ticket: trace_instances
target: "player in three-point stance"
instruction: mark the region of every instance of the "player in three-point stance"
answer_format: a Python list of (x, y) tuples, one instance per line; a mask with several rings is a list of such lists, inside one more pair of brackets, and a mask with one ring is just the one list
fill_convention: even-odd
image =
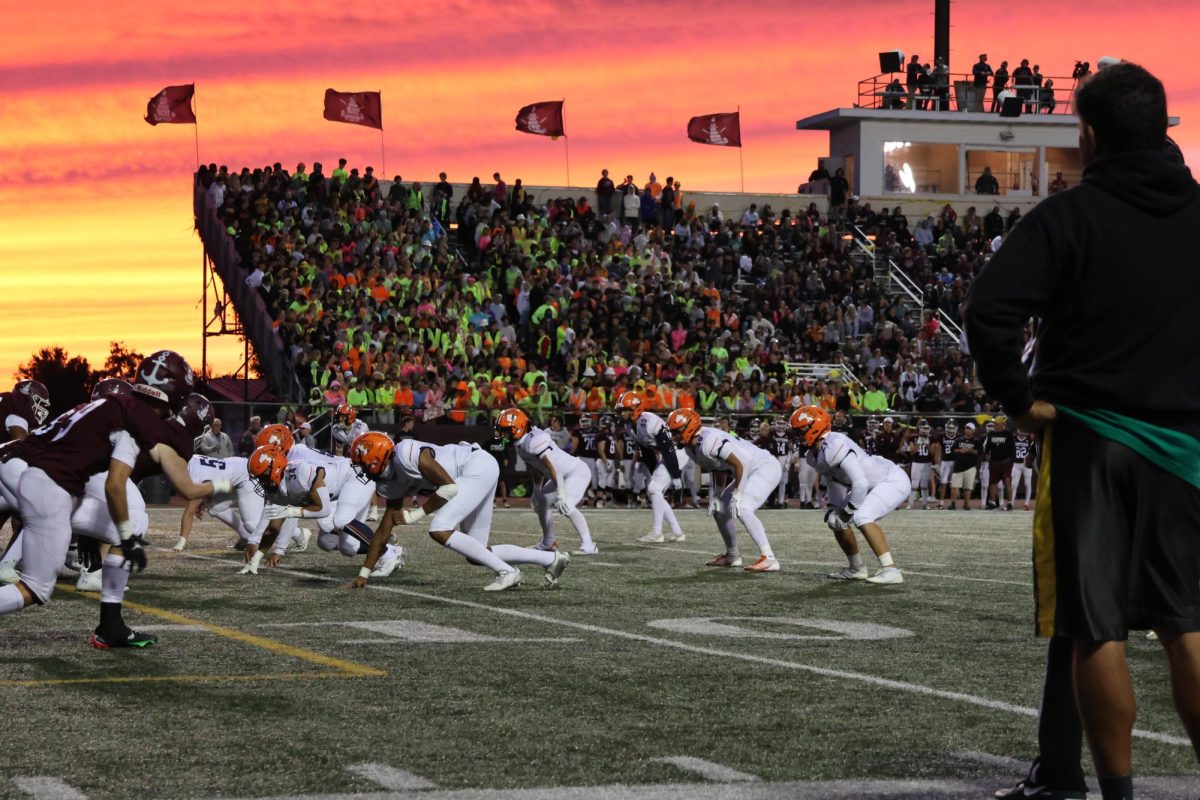
[[(686, 538), (665, 495), (669, 487), (678, 492), (683, 488), (682, 469), (686, 464), (686, 454), (675, 446), (666, 425), (658, 415), (645, 411), (644, 402), (636, 392), (625, 392), (616, 402), (619, 417), (629, 423), (640, 451), (639, 469), (649, 477), (646, 487), (654, 517), (651, 531), (637, 540), (644, 543), (683, 542)], [(664, 519), (672, 532), (664, 539), (662, 529)]]
[[(879, 456), (871, 456), (845, 435), (831, 432), (829, 412), (817, 406), (806, 406), (795, 410), (790, 419), (792, 435), (808, 461), (826, 480), (829, 491), (829, 507), (824, 518), (849, 561), (848, 567), (827, 575), (834, 580), (864, 580), (877, 584), (896, 584), (904, 582), (901, 571), (894, 563), (886, 537), (878, 521), (901, 506), (910, 494), (910, 478), (899, 466)], [(881, 569), (870, 577), (860, 554), (853, 527), (860, 529), (880, 563)]]
[[(489, 568), (496, 574), (493, 582), (484, 587), (484, 591), (500, 591), (520, 585), (524, 577), (515, 564), (536, 564), (544, 568), (546, 586), (554, 586), (571, 558), (566, 552), (505, 545), (488, 545), (495, 493), (499, 478), (499, 464), (491, 454), (475, 445), (457, 444), (438, 446), (411, 439), (395, 444), (383, 433), (369, 432), (351, 444), (351, 461), (376, 483), (376, 491), (388, 502), (374, 534), (359, 576), (344, 588), (362, 588), (375, 573), (371, 571), (386, 548), (393, 528), (399, 524), (412, 524), (431, 514), (429, 537), (475, 564)], [(403, 498), (413, 495), (422, 484), (432, 487), (433, 492), (423, 506), (403, 509)]]
[(543, 533), (543, 541), (536, 547), (546, 550), (557, 548), (551, 510), (569, 519), (581, 538), (581, 546), (576, 555), (595, 555), (599, 551), (591, 536), (587, 521), (577, 507), (585, 498), (593, 477), (592, 470), (580, 459), (570, 455), (559, 448), (545, 431), (531, 425), (527, 415), (518, 408), (508, 408), (499, 413), (494, 424), (496, 438), (515, 442), (517, 455), (540, 477), (535, 483), (531, 500), (532, 508), (537, 514)]
[(738, 567), (742, 562), (733, 521), (739, 519), (760, 551), (760, 558), (743, 568), (748, 572), (778, 572), (780, 568), (767, 537), (765, 529), (755, 512), (767, 502), (779, 484), (782, 468), (776, 457), (747, 441), (715, 428), (703, 427), (698, 413), (691, 409), (680, 409), (669, 413), (667, 425), (676, 444), (687, 448), (689, 457), (708, 471), (732, 473), (732, 477), (721, 492), (710, 495), (710, 509), (725, 544), (725, 551), (706, 564), (715, 567)]

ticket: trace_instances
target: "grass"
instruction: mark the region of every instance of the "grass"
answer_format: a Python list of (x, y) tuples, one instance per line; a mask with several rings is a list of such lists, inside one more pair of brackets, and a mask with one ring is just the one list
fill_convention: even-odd
[[(163, 629), (161, 645), (139, 652), (97, 652), (84, 645), (97, 613), (96, 600), (60, 590), (51, 605), (0, 620), (0, 696), (10, 724), (0, 772), (0, 797), (21, 797), (10, 777), (57, 776), (93, 798), (247, 796), (380, 790), (344, 767), (369, 761), (401, 768), (449, 789), (669, 783), (696, 778), (651, 758), (688, 754), (774, 781), (906, 778), (1015, 779), (1016, 775), (962, 759), (963, 750), (1027, 759), (1034, 754), (1032, 717), (813, 670), (833, 670), (1034, 708), (1040, 691), (1043, 646), (1032, 638), (1028, 513), (899, 512), (885, 522), (908, 582), (896, 587), (832, 584), (820, 576), (845, 562), (816, 511), (764, 512), (783, 573), (763, 576), (705, 569), (703, 562), (719, 549), (716, 531), (704, 512), (681, 512), (687, 543), (638, 546), (649, 511), (606, 510), (588, 515), (602, 552), (595, 560), (575, 558), (557, 590), (542, 590), (534, 569), (521, 590), (495, 595), (480, 592), (490, 575), (431, 542), (420, 529), (400, 534), (410, 551), (407, 568), (359, 593), (336, 588), (357, 573), (358, 561), (314, 551), (286, 558), (289, 570), (249, 577), (236, 574), (240, 555), (151, 554), (150, 570), (134, 578), (128, 598), (175, 620), (131, 610), (126, 615), (135, 627), (192, 622), (227, 630)], [(1135, 636), (1130, 648), (1139, 702), (1138, 728), (1183, 736), (1170, 702), (1163, 655), (1156, 645)], [(454, 643), (411, 642), (345, 624), (405, 620), (518, 641)], [(904, 638), (853, 641), (816, 629), (762, 620), (765, 616), (873, 623), (912, 631)], [(1134, 753), (1139, 775), (1193, 773), (1190, 748), (1138, 739)], [(730, 638), (651, 627), (651, 621), (714, 616), (752, 631), (825, 638)], [(496, 514), (492, 541), (531, 544), (537, 540), (536, 518), (525, 510)], [(192, 551), (219, 552), (233, 534), (206, 519), (193, 534)], [(154, 540), (173, 544), (180, 511), (153, 510)], [(576, 543), (567, 525), (562, 543)]]

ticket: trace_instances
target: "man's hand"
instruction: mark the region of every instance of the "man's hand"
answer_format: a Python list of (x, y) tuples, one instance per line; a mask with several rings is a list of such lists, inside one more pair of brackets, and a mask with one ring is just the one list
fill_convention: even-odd
[(267, 504), (264, 509), (262, 514), (263, 518), (270, 520), (290, 518), (297, 518), (301, 516), (302, 510), (299, 506), (287, 506), (272, 504)]
[(137, 572), (143, 571), (146, 567), (148, 562), (144, 547), (145, 542), (143, 537), (139, 535), (134, 535), (122, 542), (121, 546), (124, 553), (124, 565), (128, 567), (132, 570), (136, 567)]
[(1048, 424), (1057, 418), (1057, 410), (1053, 405), (1045, 401), (1035, 400), (1033, 404), (1028, 411), (1017, 418), (1017, 426), (1020, 430), (1031, 433), (1038, 433)]
[(366, 587), (368, 579), (364, 577), (359, 576), (350, 582), (342, 585), (338, 588), (343, 589), (361, 589)]
[(673, 478), (671, 482), (671, 488), (677, 492), (682, 491), (683, 485), (681, 478)]
[(736, 491), (732, 493), (730, 500), (730, 510), (732, 515), (736, 518), (740, 518), (742, 495), (740, 491)]
[(555, 502), (554, 509), (557, 513), (563, 516), (569, 516), (575, 509), (565, 498), (558, 498)]
[(272, 552), (265, 560), (265, 565), (269, 568), (274, 568), (278, 566), (282, 557), (280, 554)]

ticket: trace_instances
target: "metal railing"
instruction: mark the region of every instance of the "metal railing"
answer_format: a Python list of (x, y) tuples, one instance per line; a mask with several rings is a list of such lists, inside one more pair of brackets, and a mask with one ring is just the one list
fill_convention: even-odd
[[(901, 110), (920, 110), (967, 111), (997, 113), (992, 111), (994, 100), (994, 86), (991, 79), (982, 96), (976, 97), (973, 76), (968, 73), (949, 73), (947, 84), (940, 86), (926, 84), (910, 96), (902, 73), (876, 75), (859, 81), (856, 106), (860, 108), (877, 109), (892, 108), (888, 101), (901, 103)], [(1044, 76), (1042, 85), (1015, 85), (1011, 77), (1003, 91), (1011, 92), (1022, 100), (1022, 114), (1074, 114), (1073, 102), (1078, 80), (1072, 77)], [(889, 85), (899, 77), (903, 91), (888, 90)], [(1052, 87), (1046, 87), (1046, 82), (1052, 82)], [(944, 110), (937, 107), (944, 104)]]
[(838, 380), (848, 384), (852, 383), (862, 388), (867, 388), (845, 362), (830, 363), (784, 362), (789, 377), (798, 377), (804, 380), (815, 381)]

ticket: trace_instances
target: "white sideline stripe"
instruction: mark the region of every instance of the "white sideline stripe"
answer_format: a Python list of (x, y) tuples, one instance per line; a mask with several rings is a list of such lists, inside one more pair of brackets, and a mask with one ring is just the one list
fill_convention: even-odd
[[(912, 571), (900, 564), (905, 574), (923, 577), (1026, 587), (1031, 587), (1033, 582), (1025, 581), (1017, 581), (989, 578), (979, 578), (957, 575), (949, 575)], [(611, 545), (625, 545), (664, 552), (696, 554), (711, 556), (712, 550), (687, 549), (668, 544), (661, 545), (640, 543), (635, 541), (612, 541), (603, 543)], [(790, 564), (831, 568), (830, 561), (812, 561), (792, 559), (779, 559), (781, 564)], [(507, 535), (535, 536), (536, 534), (518, 531), (498, 530), (492, 532)]]
[(757, 776), (703, 759), (689, 756), (672, 756), (666, 757), (651, 758), (650, 761), (664, 763), (698, 775), (710, 781), (729, 783), (740, 782), (756, 782), (760, 780)]
[[(367, 588), (391, 593), (480, 610), (507, 616), (571, 628), (703, 655), (733, 659), (811, 673), (831, 678), (856, 681), (884, 688), (965, 703), (985, 708), (1036, 718), (1038, 713), (1036, 709), (964, 693), (938, 689), (918, 684), (884, 678), (858, 672), (830, 668), (762, 656), (688, 644), (683, 642), (535, 614), (512, 609), (373, 583), (368, 583)], [(1191, 741), (1185, 737), (1135, 728), (1132, 734), (1136, 737), (1169, 745), (1191, 747)], [(279, 566), (275, 571), (326, 582), (338, 582), (345, 578), (307, 572)], [(206, 560), (216, 557), (189, 555), (190, 558)]]
[(402, 770), (387, 765), (375, 763), (361, 763), (345, 767), (348, 771), (364, 779), (372, 782), (386, 789), (403, 791), (410, 790), (422, 790), (437, 789), (436, 784), (424, 778)]
[(18, 790), (37, 800), (88, 800), (85, 795), (60, 779), (55, 777), (39, 776), (17, 776), (12, 779)]
[(577, 557), (573, 560), (573, 564), (594, 566), (601, 567), (623, 567), (627, 565), (612, 562), (596, 561), (592, 560), (588, 557)]
[[(579, 643), (581, 639), (574, 637), (549, 637), (545, 638), (521, 638), (503, 639), (499, 638), (487, 640), (487, 644), (518, 643)], [(379, 645), (431, 643), (427, 642), (407, 640), (396, 638), (379, 639), (359, 639), (341, 640), (337, 644), (352, 645)]]
[(1029, 764), (1010, 757), (997, 755), (975, 751), (960, 751), (951, 754), (956, 757), (986, 765), (1000, 767), (1006, 769), (1011, 769), (1023, 772), (1028, 769)]

